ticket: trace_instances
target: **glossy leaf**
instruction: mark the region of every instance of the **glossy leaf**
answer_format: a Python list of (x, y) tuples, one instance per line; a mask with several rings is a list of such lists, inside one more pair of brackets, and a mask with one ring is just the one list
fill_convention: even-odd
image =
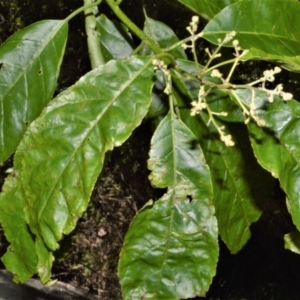
[(215, 272), (218, 255), (217, 230), (217, 223), (214, 215), (214, 208), (212, 202), (212, 189), (209, 170), (199, 147), (189, 148), (190, 142), (195, 138), (189, 129), (170, 112), (159, 125), (152, 139), (152, 145), (148, 165), (152, 172), (149, 178), (155, 186), (162, 188), (168, 187), (168, 192), (159, 200), (154, 203), (150, 202), (141, 210), (135, 218), (125, 238), (124, 244), (120, 255), (119, 270), (124, 299), (185, 299), (199, 295), (204, 295), (208, 289)]
[(8, 39), (0, 48), (0, 156), (0, 163), (7, 159), (15, 150), (23, 135), (29, 123), (35, 119), (50, 100), (54, 92), (66, 43), (68, 26), (66, 21), (48, 20), (36, 23), (18, 32)]
[(7, 240), (11, 243), (5, 255), (1, 258), (7, 270), (14, 274), (13, 280), (18, 283), (24, 282), (30, 279), (34, 274), (38, 273), (42, 282), (44, 283), (48, 282), (51, 276), (51, 269), (54, 258), (52, 252), (48, 249), (43, 241), (39, 236), (36, 241), (35, 241), (31, 233), (25, 220), (24, 209), (26, 205), (24, 189), (18, 183), (17, 177), (20, 175), (15, 171), (7, 177), (3, 189), (3, 193), (0, 194), (0, 222), (5, 234)]
[[(265, 127), (260, 127), (254, 122), (249, 123), (248, 128), (250, 133), (251, 143), (258, 161), (264, 168), (270, 172), (275, 178), (279, 178), (281, 186), (287, 195), (287, 199), (294, 224), (300, 229), (300, 204), (299, 200), (300, 188), (299, 180), (300, 176), (300, 148), (299, 146), (300, 134), (299, 130), (300, 126), (300, 104), (293, 100), (284, 103), (282, 99), (276, 98), (273, 103), (268, 103), (268, 96), (265, 92), (261, 91), (255, 93), (255, 102), (256, 112), (259, 118), (265, 122)], [(248, 106), (250, 102), (250, 93), (246, 90), (239, 90), (235, 92)]]
[[(172, 29), (165, 24), (161, 22), (152, 19), (147, 16), (146, 17), (145, 24), (143, 30), (147, 36), (157, 43), (161, 48), (167, 48), (173, 45), (179, 41), (178, 37), (177, 37)], [(167, 52), (171, 54), (176, 58), (181, 58), (185, 59), (187, 58), (185, 52), (183, 48), (179, 46), (179, 47), (175, 48)], [(144, 55), (148, 55), (153, 54), (152, 50), (146, 45), (142, 48), (141, 54)]]
[[(130, 135), (134, 128), (140, 124), (150, 104), (154, 73), (150, 58), (133, 58), (120, 61), (112, 61), (82, 77), (74, 86), (60, 94), (43, 112), (39, 118), (31, 124), (18, 148), (15, 157), (15, 170), (18, 175), (16, 184), (23, 187), (25, 195), (25, 219), (31, 230), (37, 238), (36, 244), (38, 257), (38, 271), (41, 276), (47, 274), (51, 265), (51, 261), (44, 250), (43, 243), (52, 251), (58, 248), (58, 242), (64, 234), (68, 234), (74, 229), (77, 219), (86, 209), (93, 187), (102, 168), (105, 153), (116, 146), (120, 146)], [(4, 197), (8, 197), (10, 201), (14, 201), (7, 191)]]
[(101, 46), (101, 50), (106, 61), (113, 59), (119, 59), (128, 57), (132, 53), (134, 49), (133, 45), (133, 41), (130, 35), (122, 24), (114, 22), (108, 19), (105, 15), (102, 14), (96, 19), (97, 23), (97, 31), (99, 35), (99, 41)]
[[(223, 240), (232, 253), (236, 253), (244, 246), (251, 236), (250, 225), (258, 220), (262, 213), (263, 207), (267, 199), (272, 195), (273, 187), (273, 180), (269, 174), (260, 167), (253, 154), (241, 111), (234, 103), (226, 93), (220, 91), (216, 91), (207, 98), (211, 109), (216, 112), (229, 111), (228, 117), (223, 117), (223, 120), (232, 121), (232, 123), (225, 122), (220, 119), (217, 120), (219, 126), (225, 126), (226, 132), (232, 135), (235, 143), (235, 147), (227, 147), (220, 139), (219, 133), (213, 125), (207, 126), (208, 120), (208, 115), (204, 112), (194, 117), (190, 116), (191, 101), (196, 99), (191, 99), (190, 85), (188, 80), (183, 83), (176, 79), (175, 82), (177, 91), (175, 94), (180, 111), (181, 118), (185, 123), (193, 132), (196, 137), (195, 142), (200, 144), (208, 164), (210, 168), (214, 190), (214, 203), (219, 226), (219, 232)], [(179, 64), (181, 68), (192, 71), (192, 62), (187, 62), (181, 61)], [(180, 77), (179, 72), (175, 76)]]
[(179, 2), (183, 4), (196, 13), (200, 15), (206, 19), (211, 19), (217, 14), (224, 8), (229, 5), (238, 1), (239, 0), (219, 0), (215, 1), (207, 0), (200, 0), (202, 1), (196, 0), (178, 0)]
[[(300, 25), (300, 21), (298, 17), (300, 13), (300, 2), (293, 0), (278, 1), (277, 5), (274, 5), (274, 0), (240, 0), (224, 9), (208, 23), (203, 32), (203, 37), (216, 45), (219, 39), (223, 40), (226, 34), (232, 31), (236, 31), (237, 35), (233, 38), (238, 40), (240, 45), (244, 49), (249, 49), (250, 51), (243, 59), (258, 58), (269, 60), (280, 61), (287, 68), (294, 71), (300, 71), (300, 33), (298, 29)], [(227, 45), (231, 46), (231, 42)]]
[[(13, 188), (9, 188), (9, 190), (5, 195), (1, 194), (0, 197), (0, 218), (1, 226), (5, 233), (7, 240), (11, 243), (7, 250), (6, 254), (2, 258), (3, 263), (8, 270), (15, 275), (13, 280), (16, 282), (24, 282), (30, 279), (37, 271), (36, 267), (38, 259), (36, 254), (34, 241), (27, 227), (24, 214), (25, 199), (23, 191), (13, 183)], [(8, 181), (16, 181), (13, 177), (6, 178), (6, 185), (8, 185)], [(3, 189), (7, 188), (4, 185)]]
[(278, 55), (274, 54), (270, 54), (258, 49), (252, 48), (251, 48), (249, 52), (244, 56), (243, 55), (242, 61), (245, 61), (251, 59), (256, 59), (274, 62), (274, 63), (278, 64), (285, 69), (295, 72), (300, 72), (300, 55), (288, 56)]
[(296, 230), (290, 233), (284, 235), (285, 249), (291, 250), (291, 251), (295, 253), (300, 254), (300, 232)]

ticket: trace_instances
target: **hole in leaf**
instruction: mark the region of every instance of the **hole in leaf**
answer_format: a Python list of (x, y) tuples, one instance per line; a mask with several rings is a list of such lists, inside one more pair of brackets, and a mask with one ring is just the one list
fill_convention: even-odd
[(38, 75), (42, 75), (42, 70), (39, 70), (38, 73)]
[(193, 141), (192, 139), (189, 143), (189, 149), (191, 150), (195, 150), (198, 146), (198, 142), (195, 138)]
[(191, 195), (188, 195), (186, 196), (190, 203), (191, 203), (193, 199)]
[(3, 63), (0, 62), (0, 71), (2, 69)]

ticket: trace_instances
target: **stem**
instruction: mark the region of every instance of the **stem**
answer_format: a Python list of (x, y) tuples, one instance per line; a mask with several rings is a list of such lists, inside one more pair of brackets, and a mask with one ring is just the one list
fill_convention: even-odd
[(242, 109), (244, 114), (246, 115), (250, 115), (250, 114), (247, 108), (246, 107), (235, 92), (233, 89), (232, 92), (234, 94), (235, 98)]
[(202, 73), (206, 72), (206, 71), (211, 63), (215, 58), (218, 53), (222, 47), (222, 44), (220, 44), (216, 49), (210, 56), (208, 61), (205, 66), (201, 71), (202, 71)]
[(152, 40), (140, 29), (127, 17), (119, 7), (118, 5), (119, 1), (110, 0), (106, 0), (107, 4), (108, 4), (115, 14), (132, 32), (146, 44), (148, 45), (155, 54), (158, 54), (162, 52), (162, 51), (158, 45)]
[(175, 118), (180, 119), (180, 112), (178, 108), (177, 102), (173, 94), (173, 91), (172, 93), (168, 95), (169, 104), (169, 108), (170, 108), (172, 114), (172, 118)]
[(65, 20), (67, 22), (69, 21), (74, 17), (86, 9), (91, 8), (98, 5), (103, 1), (101, 0), (97, 0), (97, 1), (88, 5), (85, 5), (79, 8), (69, 15)]
[(257, 80), (247, 84), (249, 86), (253, 86), (259, 83), (263, 82), (262, 78), (261, 78)]
[(206, 69), (204, 73), (206, 73), (216, 68), (223, 66), (227, 64), (234, 63), (236, 59), (234, 58), (235, 59), (231, 59), (217, 64), (207, 69)]
[[(190, 36), (186, 38), (182, 40), (181, 40), (178, 42), (167, 48), (164, 48), (163, 51), (168, 52), (173, 49), (178, 47), (181, 46), (181, 45), (186, 43), (192, 41), (193, 36)], [(202, 32), (194, 36), (195, 40), (196, 40), (202, 36)]]
[(234, 71), (239, 61), (239, 57), (237, 57), (234, 62), (234, 64), (233, 64), (229, 73), (226, 79), (224, 80), (227, 82), (229, 82)]
[(178, 42), (167, 48), (161, 49), (165, 52), (168, 52), (182, 45), (183, 44), (184, 44), (191, 41), (191, 37), (187, 37), (189, 38), (186, 38), (182, 40), (181, 40)]
[(200, 74), (200, 72), (198, 60), (196, 48), (196, 38), (193, 32), (191, 39), (192, 37), (192, 52), (195, 62), (197, 70), (197, 73)]
[(143, 40), (134, 50), (130, 55), (131, 56), (136, 54), (139, 53), (142, 49), (144, 45), (144, 44)]
[(90, 60), (92, 69), (94, 69), (101, 65), (105, 64), (105, 60), (103, 56), (101, 51), (100, 44), (96, 28), (96, 19), (93, 13), (93, 8), (88, 6), (91, 1), (92, 0), (84, 0), (84, 7), (88, 7), (84, 10), (85, 16), (85, 26), (87, 37), (87, 42)]
[(178, 107), (178, 105), (176, 99), (173, 94), (173, 91), (171, 95), (169, 95), (173, 98), (172, 99), (174, 110), (176, 114), (178, 119), (180, 119), (180, 111)]

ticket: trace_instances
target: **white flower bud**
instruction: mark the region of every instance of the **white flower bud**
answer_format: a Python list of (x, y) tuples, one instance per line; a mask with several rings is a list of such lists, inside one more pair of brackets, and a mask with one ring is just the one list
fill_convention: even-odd
[(192, 19), (192, 23), (197, 24), (199, 23), (199, 16), (193, 16)]
[(284, 101), (287, 101), (293, 99), (293, 94), (289, 93), (281, 92), (280, 95)]
[(221, 72), (217, 69), (213, 69), (215, 70), (212, 70), (211, 75), (211, 77), (215, 77), (220, 78), (222, 77), (222, 73), (219, 73)]

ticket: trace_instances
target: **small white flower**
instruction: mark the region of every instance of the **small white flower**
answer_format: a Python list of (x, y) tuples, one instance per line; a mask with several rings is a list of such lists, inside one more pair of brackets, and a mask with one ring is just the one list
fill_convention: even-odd
[(265, 81), (273, 82), (275, 79), (273, 70), (266, 70), (263, 72), (264, 78)]
[(211, 54), (209, 48), (205, 48), (205, 52), (207, 53), (210, 58), (211, 58), (212, 55)]
[(276, 92), (280, 92), (283, 91), (283, 85), (282, 84), (278, 84), (275, 89)]
[(223, 41), (224, 44), (228, 42), (233, 39), (236, 34), (236, 32), (234, 31), (230, 31), (232, 32), (227, 33)]
[(232, 139), (232, 136), (230, 134), (226, 135), (225, 134), (221, 134), (220, 139), (221, 137), (221, 141), (223, 141), (227, 147), (230, 147), (235, 145), (235, 144)]
[(277, 67), (276, 67), (272, 70), (273, 69), (269, 70), (265, 70), (263, 73), (264, 77), (263, 76), (262, 81), (266, 81), (273, 82), (275, 79), (274, 74), (280, 73), (281, 72), (281, 68)]
[(276, 74), (281, 72), (281, 68), (277, 66), (274, 68), (274, 74)]
[(218, 69), (214, 69), (213, 71), (212, 69), (211, 76), (212, 77), (214, 77), (221, 78), (223, 74), (221, 73), (220, 72)]
[(199, 23), (199, 16), (193, 16), (192, 19), (192, 23), (197, 24)]
[(152, 64), (156, 66), (159, 64), (159, 60), (155, 58), (152, 60)]
[(268, 96), (268, 100), (271, 104), (274, 100), (274, 96), (273, 93), (270, 93), (269, 98)]
[(204, 94), (205, 96), (205, 89), (204, 85), (202, 85), (199, 90), (198, 95), (198, 101), (201, 101), (203, 96)]
[(190, 46), (185, 43), (184, 43), (180, 46), (184, 49), (186, 49), (192, 47)]
[(233, 40), (233, 42), (232, 43), (235, 48), (238, 46), (239, 42), (238, 40)]
[(197, 31), (199, 22), (199, 16), (194, 16), (193, 15), (192, 20), (189, 24), (190, 26), (187, 27), (187, 29), (190, 33), (195, 32)]
[(292, 99), (293, 98), (293, 94), (289, 93), (286, 93), (282, 91), (281, 90), (280, 95), (284, 101), (287, 101)]
[(199, 102), (193, 101), (191, 103), (192, 107), (193, 106), (191, 110), (191, 116), (195, 116), (195, 115), (200, 113), (200, 111), (207, 108), (207, 106), (206, 102), (204, 102), (202, 98), (198, 101)]
[(262, 127), (266, 126), (266, 122), (258, 116), (256, 115), (254, 116), (253, 116), (256, 121), (258, 126)]

